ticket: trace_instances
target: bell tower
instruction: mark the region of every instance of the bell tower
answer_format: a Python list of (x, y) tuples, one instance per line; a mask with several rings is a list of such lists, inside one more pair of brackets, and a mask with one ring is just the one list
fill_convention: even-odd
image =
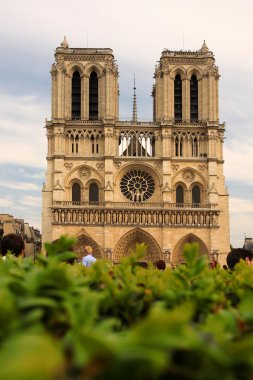
[(164, 50), (155, 71), (155, 84), (153, 89), (154, 105), (154, 121), (160, 121), (158, 120), (181, 122), (187, 123), (199, 121), (206, 122), (219, 122), (218, 109), (218, 88), (219, 74), (217, 66), (215, 64), (214, 54), (208, 49), (205, 40), (200, 50), (196, 51), (176, 51)]

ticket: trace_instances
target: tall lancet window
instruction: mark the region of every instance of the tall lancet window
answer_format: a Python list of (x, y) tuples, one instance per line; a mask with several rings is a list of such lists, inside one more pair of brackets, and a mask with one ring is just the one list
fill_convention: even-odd
[(89, 119), (92, 120), (97, 120), (98, 118), (98, 78), (96, 72), (93, 71), (90, 76), (89, 81)]
[(72, 202), (80, 202), (81, 200), (81, 188), (79, 184), (78, 183), (74, 183), (72, 187)]
[(195, 204), (200, 204), (200, 196), (201, 192), (200, 191), (200, 187), (198, 185), (194, 185), (192, 189), (192, 203)]
[(72, 78), (72, 118), (75, 119), (80, 119), (81, 115), (81, 80), (80, 75), (78, 71), (75, 71)]
[(181, 78), (179, 74), (177, 74), (175, 78), (174, 85), (174, 114), (175, 120), (182, 120), (182, 82)]
[(96, 203), (95, 204), (99, 202), (99, 188), (97, 184), (95, 183), (91, 183), (89, 187), (89, 202), (92, 204)]
[(182, 186), (180, 185), (178, 185), (176, 189), (176, 203), (178, 207), (182, 206), (184, 202), (184, 190)]
[(196, 77), (196, 75), (192, 75), (190, 83), (190, 117), (191, 121), (199, 120), (198, 119), (198, 81)]

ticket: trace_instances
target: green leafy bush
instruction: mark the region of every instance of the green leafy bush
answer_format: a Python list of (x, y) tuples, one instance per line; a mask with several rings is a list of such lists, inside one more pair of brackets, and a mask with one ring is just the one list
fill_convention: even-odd
[(171, 379), (240, 380), (253, 379), (253, 270), (244, 263), (238, 264), (234, 272), (221, 269), (209, 270), (207, 261), (198, 255), (198, 246), (185, 246), (186, 265), (179, 266), (174, 270), (159, 271), (151, 266), (146, 270), (136, 264), (145, 253), (145, 245), (137, 245), (136, 251), (118, 265), (113, 267), (109, 262), (100, 260), (88, 269), (79, 264), (70, 265), (66, 261), (76, 256), (70, 249), (74, 240), (63, 237), (54, 245), (47, 244), (48, 257), (39, 256), (35, 264), (28, 259), (21, 260), (11, 257), (0, 262), (0, 380), (53, 380), (58, 379), (119, 380), (160, 380)]

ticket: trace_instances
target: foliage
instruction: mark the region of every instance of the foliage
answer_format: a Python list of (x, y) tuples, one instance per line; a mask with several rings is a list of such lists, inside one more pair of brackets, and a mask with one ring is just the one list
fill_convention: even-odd
[(66, 261), (73, 258), (73, 240), (63, 237), (54, 246), (47, 244), (48, 258), (40, 256), (35, 264), (28, 259), (22, 260), (11, 257), (0, 261), (0, 380), (38, 380), (73, 379), (104, 380), (129, 379), (133, 380), (198, 379), (212, 380), (220, 378), (225, 380), (250, 379), (253, 375), (253, 269), (240, 262), (232, 273), (219, 268), (210, 270), (205, 259), (198, 256), (198, 247), (194, 245), (184, 247), (186, 264), (173, 270), (159, 271), (151, 266), (146, 270), (136, 264), (145, 253), (145, 245), (137, 245), (136, 251), (115, 267), (108, 262), (100, 260), (88, 269), (79, 264), (70, 265)]

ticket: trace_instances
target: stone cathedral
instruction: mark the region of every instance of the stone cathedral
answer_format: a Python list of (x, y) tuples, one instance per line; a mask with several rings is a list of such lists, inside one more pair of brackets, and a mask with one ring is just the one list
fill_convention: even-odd
[(52, 81), (52, 101), (51, 120), (45, 120), (48, 143), (46, 180), (43, 189), (42, 233), (44, 241), (52, 241), (64, 234), (77, 237), (76, 250), (82, 258), (84, 245), (92, 246), (96, 258), (107, 258), (116, 264), (133, 249), (137, 242), (145, 242), (147, 246), (146, 261), (164, 260), (168, 263), (178, 264), (184, 261), (182, 252), (185, 243), (198, 242), (200, 247), (200, 254), (223, 263), (230, 246), (228, 198), (223, 171), (223, 147), (225, 124), (219, 123), (219, 74), (213, 54), (204, 42), (199, 51), (178, 51), (164, 50), (155, 69), (152, 92), (153, 100), (153, 121), (143, 122), (137, 119), (136, 98), (134, 87), (133, 112), (132, 121), (121, 121), (118, 114), (119, 102), (118, 69), (112, 50), (107, 48), (70, 48), (65, 37), (61, 47), (57, 47), (51, 71)]

